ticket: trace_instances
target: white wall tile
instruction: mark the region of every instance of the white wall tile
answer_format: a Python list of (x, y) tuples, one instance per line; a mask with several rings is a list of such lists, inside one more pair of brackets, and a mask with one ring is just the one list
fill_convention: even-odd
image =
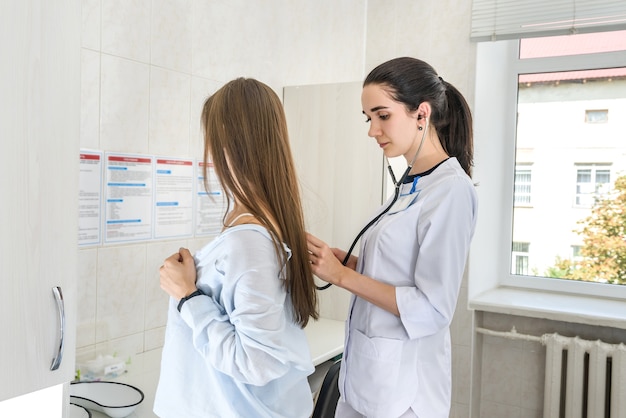
[(463, 404), (469, 407), (471, 394), (471, 368), (472, 364), (471, 357), (472, 355), (470, 346), (453, 345), (452, 349), (453, 361), (453, 370), (452, 374), (453, 390), (453, 402)]
[[(522, 401), (520, 406), (528, 410), (535, 411), (543, 411), (545, 373), (545, 361), (546, 357), (545, 352), (545, 347), (536, 342), (525, 342), (522, 354), (522, 363), (524, 366), (521, 370), (521, 397)], [(523, 416), (533, 416), (530, 413)]]
[(103, 150), (121, 152), (147, 153), (149, 149), (148, 144), (149, 86), (149, 66), (129, 60), (108, 55), (102, 54), (101, 59), (100, 146)]
[(473, 331), (473, 322), (472, 311), (468, 309), (468, 290), (466, 286), (461, 286), (456, 308), (451, 326), (452, 343), (469, 347), (471, 343)]
[(482, 400), (486, 402), (492, 402), (519, 407), (521, 402), (521, 377), (522, 369), (527, 366), (522, 363), (522, 351), (518, 348), (522, 342), (518, 341), (512, 341), (501, 338), (485, 336), (483, 340), (483, 354), (482, 385), (481, 390), (482, 396)]
[(144, 350), (147, 351), (157, 349), (163, 347), (165, 339), (165, 333), (166, 327), (165, 326), (157, 328), (145, 330), (144, 345)]
[(490, 401), (481, 403), (480, 418), (529, 418), (521, 415), (521, 408), (516, 406), (512, 406), (495, 402)]
[(151, 46), (151, 64), (186, 73), (191, 73), (191, 41), (192, 19), (192, 2), (188, 0), (153, 0), (152, 7)]
[[(400, 28), (396, 28), (396, 22), (398, 11), (403, 12), (404, 1), (399, 1), (389, 2), (385, 0), (369, 0), (367, 10), (367, 33), (365, 59), (364, 76), (379, 64), (385, 61), (398, 56), (397, 50), (398, 40), (398, 32)], [(414, 42), (417, 41), (411, 36), (407, 37)], [(416, 16), (415, 27), (419, 24)]]
[(107, 0), (102, 2), (102, 23), (101, 46), (102, 52), (146, 63), (150, 62), (150, 22), (151, 0)]
[(82, 49), (81, 54), (81, 112), (80, 135), (80, 144), (81, 148), (99, 149), (100, 125), (100, 53), (87, 49)]
[(149, 122), (149, 150), (151, 154), (176, 156), (189, 154), (190, 88), (190, 76), (181, 73), (152, 66), (150, 70), (150, 99)]
[[(332, 1), (325, 3), (326, 9), (325, 15), (322, 20), (312, 33), (314, 37), (309, 47), (317, 47), (316, 60), (313, 64), (317, 74), (322, 76), (320, 80), (315, 82), (323, 83), (343, 81), (362, 81), (364, 74), (364, 58), (366, 43), (365, 39), (366, 31), (365, 25), (367, 10), (366, 12), (367, 1), (358, 0), (340, 2)], [(327, 66), (326, 63), (334, 63)], [(322, 35), (320, 39), (317, 35)], [(332, 44), (332, 48), (327, 47)]]
[(349, 81), (362, 81), (366, 35), (365, 30), (366, 2), (359, 0), (338, 2), (328, 1), (291, 3), (285, 9), (282, 32), (290, 35), (279, 38), (276, 50), (281, 50), (278, 61), (285, 70), (278, 70), (276, 80), (268, 75), (268, 84), (283, 85), (314, 84)]
[[(227, 81), (238, 76), (257, 77), (264, 81), (263, 76), (268, 68), (281, 72), (276, 57), (282, 53), (279, 49), (273, 49), (269, 41), (275, 33), (280, 32), (283, 24), (273, 16), (282, 8), (266, 7), (265, 3), (240, 1), (220, 2), (208, 2), (198, 1), (194, 3), (193, 20), (192, 48), (193, 59), (192, 70), (194, 74), (202, 77)], [(236, 27), (241, 30), (227, 30)]]
[[(192, 74), (211, 79), (226, 81), (239, 76), (254, 77), (266, 83), (279, 93), (284, 85), (311, 84), (360, 80), (363, 72), (363, 57), (365, 45), (365, 11), (367, 3), (362, 0), (341, 1), (321, 0), (313, 3), (276, 0), (273, 7), (267, 7), (266, 3), (240, 1), (224, 3), (198, 2), (194, 4)], [(225, 30), (221, 22), (238, 22), (238, 27), (245, 30)]]
[(120, 246), (100, 248), (98, 252), (97, 283), (96, 342), (99, 343), (143, 332), (145, 308), (146, 246), (145, 245)]
[(203, 105), (207, 98), (223, 85), (223, 83), (198, 77), (192, 77), (191, 84), (191, 108), (189, 132), (190, 132), (190, 138), (189, 155), (202, 161), (204, 149), (204, 140), (201, 122), (201, 116)]
[(134, 355), (144, 351), (143, 344), (143, 333), (138, 333), (123, 337), (109, 340), (102, 343), (96, 344), (95, 349), (96, 353), (104, 355), (109, 354), (120, 358), (126, 361), (130, 358), (130, 362), (127, 366), (128, 370), (132, 371), (133, 366), (132, 361)]
[(81, 4), (82, 22), (82, 30), (81, 39), (82, 47), (98, 51), (100, 50), (101, 30), (101, 0), (82, 0)]
[(78, 297), (77, 310), (77, 339), (76, 343), (77, 347), (82, 347), (95, 344), (96, 302), (96, 283), (97, 249), (93, 248), (91, 249), (80, 249), (78, 259), (77, 293)]

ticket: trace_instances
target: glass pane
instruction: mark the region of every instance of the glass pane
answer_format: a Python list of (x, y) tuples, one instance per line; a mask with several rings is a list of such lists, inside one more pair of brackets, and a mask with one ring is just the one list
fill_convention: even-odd
[(591, 170), (578, 170), (577, 175), (577, 182), (580, 183), (590, 183), (591, 181)]
[(516, 252), (528, 252), (529, 248), (529, 243), (521, 242), (513, 242), (513, 251)]
[(526, 256), (516, 256), (516, 274), (521, 275), (528, 275), (528, 257)]
[[(523, 74), (519, 75), (518, 94), (514, 199), (516, 204), (513, 209), (513, 243), (529, 243), (525, 251), (521, 245), (513, 245), (511, 253), (511, 270), (513, 274), (626, 284), (626, 240), (611, 236), (613, 230), (623, 234), (615, 225), (626, 224), (626, 217), (618, 218), (620, 210), (614, 211), (604, 226), (591, 223), (603, 218), (597, 214), (605, 212), (600, 202), (620, 192), (615, 185), (621, 186), (626, 197), (626, 67), (581, 71)], [(520, 166), (532, 166), (532, 178), (530, 170), (519, 169)], [(610, 115), (600, 123), (601, 114)], [(573, 248), (577, 248), (575, 257), (571, 257)], [(602, 260), (602, 268), (593, 263)], [(528, 205), (532, 196), (532, 206)], [(621, 211), (626, 214), (626, 206)]]
[(608, 122), (608, 110), (587, 110), (586, 113), (586, 122), (589, 123), (604, 123)]
[(598, 170), (596, 173), (596, 184), (598, 184), (609, 183), (610, 175), (610, 171), (608, 170)]
[(514, 199), (516, 205), (526, 205), (530, 204), (531, 198), (531, 174), (530, 170), (516, 170), (515, 178), (514, 193)]

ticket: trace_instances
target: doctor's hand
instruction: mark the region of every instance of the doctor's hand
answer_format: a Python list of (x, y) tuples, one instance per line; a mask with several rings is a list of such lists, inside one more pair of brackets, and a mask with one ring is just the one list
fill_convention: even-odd
[[(343, 264), (344, 259), (347, 254), (347, 252), (342, 250), (338, 248), (331, 248), (331, 250), (337, 259)], [(358, 257), (355, 256), (351, 254), (345, 266), (353, 270), (356, 270), (356, 268)]]
[(325, 281), (340, 286), (342, 276), (347, 269), (342, 263), (343, 259), (337, 258), (343, 253), (344, 258), (346, 253), (340, 250), (332, 249), (324, 242), (307, 232), (307, 247), (309, 254), (309, 260), (313, 274)]
[(181, 248), (178, 252), (165, 259), (163, 265), (159, 268), (160, 280), (160, 287), (167, 293), (175, 299), (179, 300), (197, 290), (196, 283), (196, 271), (195, 262), (189, 250), (185, 248)]

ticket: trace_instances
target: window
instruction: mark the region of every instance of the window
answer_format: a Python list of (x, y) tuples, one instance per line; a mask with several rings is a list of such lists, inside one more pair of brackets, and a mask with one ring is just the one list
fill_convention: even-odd
[(608, 122), (608, 109), (603, 109), (605, 110), (586, 110), (585, 113), (585, 122), (588, 123), (604, 123)]
[(581, 246), (579, 245), (573, 245), (571, 246), (572, 252), (571, 259), (574, 260), (581, 260), (582, 258), (581, 253), (580, 255), (581, 250)]
[(521, 242), (513, 242), (512, 251), (512, 274), (521, 275), (528, 275), (529, 255), (528, 257), (529, 249), (529, 243)]
[[(566, 280), (573, 278), (552, 273), (572, 271), (584, 257), (585, 240), (581, 230), (597, 204), (614, 187), (616, 180), (626, 175), (626, 38), (626, 30), (602, 33), (477, 43), (477, 69), (475, 106), (475, 166), (474, 175), (481, 204), (481, 217), (470, 256), (470, 277), (481, 277), (476, 292), (499, 286), (538, 289), (569, 293), (626, 298), (626, 286), (616, 286), (592, 280)], [(593, 45), (611, 48), (599, 52)], [(484, 260), (494, 260), (493, 264), (485, 265)], [(578, 247), (574, 253), (572, 242)]]
[(531, 203), (531, 170), (528, 168), (518, 168), (515, 172), (514, 195), (514, 204), (517, 206), (529, 206)]
[(594, 166), (587, 168), (577, 168), (576, 185), (576, 191), (575, 204), (578, 206), (592, 207), (597, 200), (606, 196), (609, 190), (610, 182), (610, 169), (606, 168), (597, 168)]

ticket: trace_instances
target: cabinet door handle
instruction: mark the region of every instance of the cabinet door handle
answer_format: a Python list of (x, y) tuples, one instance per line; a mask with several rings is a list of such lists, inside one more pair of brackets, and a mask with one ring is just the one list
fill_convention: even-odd
[(49, 369), (53, 371), (58, 369), (61, 363), (63, 355), (64, 345), (65, 314), (64, 311), (64, 302), (62, 292), (60, 287), (56, 286), (52, 288), (56, 303), (59, 316), (60, 332), (60, 339), (58, 351), (56, 357), (52, 361), (51, 368)]

